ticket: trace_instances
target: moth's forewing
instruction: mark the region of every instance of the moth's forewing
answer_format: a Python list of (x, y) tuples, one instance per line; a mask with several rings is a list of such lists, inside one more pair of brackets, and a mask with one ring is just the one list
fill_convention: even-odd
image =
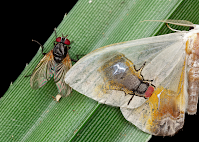
[[(109, 104), (109, 105), (122, 107), (133, 108), (139, 107), (141, 105), (147, 100), (143, 97), (134, 96), (134, 97), (130, 103), (133, 105), (128, 105), (129, 100), (131, 99), (132, 95), (128, 95), (124, 90), (122, 90), (111, 88), (112, 87), (109, 82), (104, 76), (107, 71), (103, 70), (104, 66), (111, 66), (114, 56), (120, 55), (124, 55), (125, 60), (132, 63), (125, 63), (126, 66), (132, 69), (139, 69), (146, 63), (141, 74), (145, 80), (154, 80), (151, 84), (158, 85), (164, 82), (167, 77), (171, 72), (174, 67), (171, 66), (174, 64), (178, 64), (179, 57), (183, 58), (182, 53), (180, 48), (178, 45), (177, 53), (175, 55), (171, 55), (172, 59), (163, 55), (167, 55), (169, 56), (172, 52), (168, 50), (176, 51), (171, 46), (182, 40), (183, 31), (182, 33), (174, 33), (169, 35), (165, 35), (161, 36), (142, 39), (120, 43), (115, 44), (100, 48), (95, 50), (79, 60), (71, 69), (67, 72), (65, 80), (67, 84), (77, 91), (101, 103)], [(158, 62), (159, 66), (155, 64), (153, 60), (156, 56), (156, 62)], [(162, 55), (163, 59), (159, 60)], [(111, 89), (106, 89), (109, 87)]]
[(61, 63), (55, 65), (54, 81), (55, 81), (58, 91), (62, 97), (66, 97), (67, 96), (71, 93), (72, 89), (71, 87), (64, 82), (64, 79), (65, 75), (67, 72), (72, 66), (71, 60), (69, 56), (69, 55), (68, 53), (64, 59), (63, 59)]
[(53, 75), (54, 73), (53, 69), (55, 64), (53, 57), (53, 55), (52, 50), (46, 54), (41, 60), (35, 68), (31, 76), (30, 80), (30, 84), (33, 89), (37, 89), (41, 87), (47, 83)]
[[(79, 61), (67, 72), (65, 80), (67, 84), (79, 92), (99, 102), (115, 106), (119, 106), (125, 118), (142, 130), (150, 134), (163, 136), (174, 135), (177, 131), (183, 127), (185, 114), (186, 110), (190, 114), (195, 114), (197, 110), (197, 106), (199, 89), (199, 27), (198, 25), (193, 25), (194, 29), (190, 31), (179, 32), (165, 35), (142, 39), (120, 43), (115, 44), (100, 48), (88, 54)], [(133, 83), (137, 83), (136, 77), (143, 81), (151, 81), (155, 88), (153, 93), (149, 99), (142, 97), (135, 96), (133, 99), (130, 91), (125, 88), (132, 88), (132, 82), (127, 82), (130, 81), (124, 77), (133, 78)], [(119, 75), (121, 75), (122, 70), (131, 70), (130, 75), (126, 72), (126, 77), (120, 76), (115, 78), (113, 75), (117, 74), (117, 70), (121, 70)], [(145, 62), (142, 72), (135, 71), (136, 69), (140, 69)], [(132, 102), (128, 103), (131, 98)], [(115, 66), (119, 66), (115, 70)]]
[[(125, 91), (121, 89), (125, 89), (122, 85), (122, 83), (118, 84), (107, 75), (108, 71), (106, 69), (110, 67), (114, 64), (115, 61), (119, 61), (120, 59), (124, 60), (124, 62), (125, 66), (132, 71), (129, 71), (136, 74), (134, 67), (131, 62), (126, 59), (123, 54), (117, 53), (118, 52), (110, 53), (108, 52), (101, 56), (97, 55), (78, 66), (77, 67), (77, 68), (73, 70), (73, 74), (72, 71), (69, 77), (66, 73), (66, 78), (70, 78), (72, 74), (72, 76), (74, 80), (72, 87), (70, 81), (69, 86), (91, 98), (101, 103), (103, 103), (115, 106), (126, 106), (131, 98), (132, 97), (131, 92)], [(133, 103), (136, 98), (140, 101), (136, 101), (135, 105), (138, 106), (146, 100), (145, 98), (141, 97), (136, 97), (133, 99)], [(111, 82), (113, 82), (112, 86)], [(116, 60), (114, 59), (117, 58)], [(78, 61), (79, 62), (82, 60)]]

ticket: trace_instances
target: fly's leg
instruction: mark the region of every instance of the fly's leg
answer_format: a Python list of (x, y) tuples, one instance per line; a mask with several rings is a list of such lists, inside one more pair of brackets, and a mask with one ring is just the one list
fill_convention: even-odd
[(42, 54), (44, 55), (47, 54), (43, 52), (44, 46), (43, 48), (43, 44), (42, 46), (38, 41), (34, 40), (31, 41), (38, 43), (41, 47), (42, 49)]

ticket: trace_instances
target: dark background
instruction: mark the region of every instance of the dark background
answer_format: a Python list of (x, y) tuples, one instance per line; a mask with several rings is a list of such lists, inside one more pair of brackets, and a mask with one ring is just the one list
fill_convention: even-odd
[[(21, 73), (25, 67), (26, 63), (29, 63), (34, 56), (38, 50), (39, 46), (35, 43), (30, 40), (34, 39), (37, 40), (43, 45), (52, 33), (54, 28), (58, 26), (62, 20), (64, 16), (64, 14), (69, 12), (73, 7), (77, 1), (72, 1), (65, 2), (59, 1), (53, 1), (50, 3), (39, 2), (35, 2), (37, 1), (24, 3), (25, 2), (12, 2), (12, 5), (15, 5), (11, 10), (10, 3), (6, 4), (4, 10), (7, 9), (7, 11), (1, 11), (2, 15), (1, 16), (1, 57), (1, 78), (2, 84), (5, 84), (1, 88), (1, 97), (9, 87), (10, 83), (15, 81)], [(191, 140), (197, 139), (197, 134), (198, 132), (197, 128), (199, 125), (198, 116), (190, 116), (186, 115), (185, 120), (185, 125), (181, 131), (172, 137), (154, 137), (149, 141), (179, 141), (184, 140), (187, 138)]]
[(54, 28), (58, 26), (62, 20), (65, 14), (69, 12), (72, 9), (76, 2), (76, 0), (66, 2), (59, 1), (55, 1), (44, 3), (46, 2), (36, 1), (32, 2), (28, 1), (27, 3), (21, 2), (12, 2), (12, 8), (11, 10), (10, 3), (5, 4), (7, 11), (2, 11), (1, 18), (1, 46), (0, 51), (1, 57), (0, 55), (1, 65), (1, 78), (3, 86), (1, 89), (0, 97), (3, 96), (9, 87), (10, 83), (15, 81), (20, 74), (24, 70), (26, 63), (29, 63), (37, 52), (39, 47), (37, 43), (33, 42), (32, 43), (32, 39), (39, 41), (43, 45), (47, 40), (53, 32)]

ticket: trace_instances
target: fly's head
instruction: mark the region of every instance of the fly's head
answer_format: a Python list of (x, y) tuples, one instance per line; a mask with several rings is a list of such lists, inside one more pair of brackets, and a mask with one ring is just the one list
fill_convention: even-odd
[(70, 45), (70, 41), (66, 38), (68, 35), (64, 36), (63, 35), (62, 33), (62, 37), (57, 37), (56, 40), (57, 43), (61, 43), (65, 45)]

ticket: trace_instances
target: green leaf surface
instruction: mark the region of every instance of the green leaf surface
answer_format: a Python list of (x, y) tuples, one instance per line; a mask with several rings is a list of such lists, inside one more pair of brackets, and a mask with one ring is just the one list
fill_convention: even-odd
[[(58, 94), (53, 78), (45, 85), (41, 88), (37, 90), (32, 90), (29, 83), (30, 79), (23, 76), (31, 73), (42, 57), (41, 48), (30, 63), (25, 69), (0, 100), (0, 141), (57, 141), (94, 142), (92, 141), (103, 142), (101, 141), (110, 142), (148, 141), (152, 136), (143, 132), (127, 121), (126, 121), (118, 108), (100, 104), (97, 102), (73, 90), (68, 97), (61, 99), (60, 103), (55, 102), (52, 97)], [(75, 59), (77, 55), (84, 55), (95, 49), (109, 44), (136, 39), (172, 32), (163, 23), (155, 22), (140, 22), (144, 20), (161, 20), (166, 19), (187, 20), (195, 23), (199, 23), (199, 1), (167, 0), (93, 0), (79, 0), (67, 16), (64, 17), (57, 29), (57, 35), (63, 34), (68, 36), (69, 40), (74, 41), (69, 52), (71, 58)], [(52, 34), (44, 45), (46, 53), (53, 48), (53, 43), (55, 36), (52, 30)]]

